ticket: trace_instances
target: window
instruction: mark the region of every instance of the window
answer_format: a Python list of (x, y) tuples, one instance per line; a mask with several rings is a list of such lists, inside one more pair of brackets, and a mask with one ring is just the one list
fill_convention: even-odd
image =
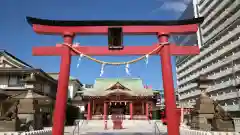
[(10, 76), (9, 79), (8, 85), (11, 86), (15, 86), (20, 85), (20, 80), (18, 76)]
[(85, 88), (93, 88), (93, 84), (87, 84), (86, 83)]

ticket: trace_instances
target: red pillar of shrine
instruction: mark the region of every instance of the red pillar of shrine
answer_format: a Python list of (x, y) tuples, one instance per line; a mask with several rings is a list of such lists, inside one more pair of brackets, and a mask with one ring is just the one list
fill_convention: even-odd
[(130, 112), (130, 120), (134, 119), (133, 118), (133, 103), (131, 101), (129, 106)]
[(148, 108), (148, 102), (146, 102), (146, 120), (148, 120), (149, 116), (149, 108), (148, 110), (149, 106)]
[(142, 115), (144, 115), (144, 114), (145, 108), (144, 110), (145, 106), (144, 108), (145, 105), (143, 101), (142, 102)]
[[(167, 126), (168, 132), (169, 135), (179, 135), (179, 125), (177, 121), (178, 120), (178, 116), (176, 112), (176, 105), (174, 89), (173, 77), (171, 59), (170, 46), (168, 45), (166, 45), (162, 48), (161, 53), (161, 57), (162, 73), (163, 79), (162, 77), (163, 82), (164, 94), (166, 109)], [(159, 34), (158, 37), (160, 43), (164, 43), (168, 42), (168, 38), (169, 38), (167, 34)]]
[[(60, 74), (59, 74), (57, 91), (56, 100), (54, 111), (53, 122), (53, 129), (52, 134), (55, 135), (63, 135), (64, 131), (65, 114), (66, 110), (67, 101), (68, 91), (68, 86), (70, 70), (71, 60), (71, 51), (69, 47), (64, 47), (63, 52), (61, 56)], [(72, 44), (74, 36), (74, 34), (72, 33), (64, 33), (63, 38), (64, 36), (64, 43), (71, 44)]]
[(87, 118), (87, 120), (90, 120), (91, 118), (91, 104), (89, 100), (88, 105)]
[(108, 103), (104, 102), (104, 120), (107, 120), (107, 115), (108, 117), (107, 112), (107, 104)]

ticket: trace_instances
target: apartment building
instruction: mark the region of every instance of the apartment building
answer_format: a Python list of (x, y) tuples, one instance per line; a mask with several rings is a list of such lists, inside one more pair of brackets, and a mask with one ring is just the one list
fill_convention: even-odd
[[(195, 99), (198, 97), (201, 92), (198, 88), (198, 85), (192, 81), (201, 75), (207, 76), (208, 78), (213, 80), (209, 85), (206, 90), (213, 99), (218, 100), (220, 104), (225, 110), (230, 111), (240, 111), (240, 90), (235, 86), (240, 84), (240, 15), (240, 0), (195, 0), (188, 6), (192, 6), (193, 10), (192, 15), (196, 17), (200, 16), (205, 17), (205, 21), (201, 24), (197, 35), (193, 36), (190, 40), (187, 36), (181, 38), (183, 39), (179, 41), (175, 40), (177, 43), (182, 42), (182, 44), (191, 43), (191, 39), (195, 38), (197, 43), (200, 44), (201, 54), (194, 56), (182, 57), (177, 59), (177, 65), (176, 69), (177, 73), (177, 83), (180, 103), (194, 103)], [(192, 8), (187, 8), (186, 12)]]

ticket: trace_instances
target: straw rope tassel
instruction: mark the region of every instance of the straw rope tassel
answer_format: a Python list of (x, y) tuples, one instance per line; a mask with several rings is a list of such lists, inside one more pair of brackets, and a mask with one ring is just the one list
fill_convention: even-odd
[(130, 76), (131, 75), (129, 69), (129, 64), (126, 64), (125, 70), (128, 76), (129, 75)]
[(98, 63), (108, 65), (123, 65), (135, 63), (138, 61), (139, 61), (147, 57), (153, 53), (160, 50), (163, 46), (168, 44), (170, 43), (166, 42), (164, 43), (160, 43), (159, 46), (158, 46), (153, 50), (147, 54), (136, 59), (128, 61), (129, 62), (107, 62), (99, 60), (88, 55), (86, 55), (76, 49), (71, 46), (71, 44), (63, 43), (63, 45), (68, 46), (70, 49), (71, 47), (71, 50), (78, 54), (80, 54), (81, 57), (81, 54), (83, 58), (83, 56)]
[(77, 67), (77, 69), (80, 65), (81, 60), (83, 56), (82, 52), (79, 56)]
[(104, 72), (104, 68), (105, 64), (102, 64), (100, 74), (100, 78), (102, 76)]

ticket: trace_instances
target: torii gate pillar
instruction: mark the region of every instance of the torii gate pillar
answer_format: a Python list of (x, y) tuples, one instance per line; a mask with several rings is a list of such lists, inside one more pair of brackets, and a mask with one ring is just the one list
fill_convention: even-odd
[[(71, 50), (69, 47), (65, 46), (62, 46), (65, 48), (61, 50), (63, 51), (61, 56), (60, 71), (58, 79), (57, 93), (55, 106), (53, 118), (53, 127), (52, 134), (55, 135), (63, 135), (64, 131), (64, 126), (65, 116), (66, 118), (65, 114), (67, 102), (69, 77), (70, 73), (71, 57)], [(64, 43), (71, 44), (73, 43), (74, 35), (73, 33), (64, 33), (63, 35)]]
[[(168, 127), (172, 127), (170, 128), (168, 128), (168, 134), (171, 135), (178, 135), (179, 133), (178, 115), (176, 115), (176, 102), (174, 90), (174, 86), (172, 69), (171, 58), (171, 54), (170, 47), (169, 45), (165, 45), (162, 49), (160, 54), (162, 69), (162, 76), (164, 92), (165, 105), (166, 107), (167, 121)], [(158, 37), (158, 39), (160, 43), (164, 43), (168, 42), (169, 35), (167, 34), (159, 34)]]

